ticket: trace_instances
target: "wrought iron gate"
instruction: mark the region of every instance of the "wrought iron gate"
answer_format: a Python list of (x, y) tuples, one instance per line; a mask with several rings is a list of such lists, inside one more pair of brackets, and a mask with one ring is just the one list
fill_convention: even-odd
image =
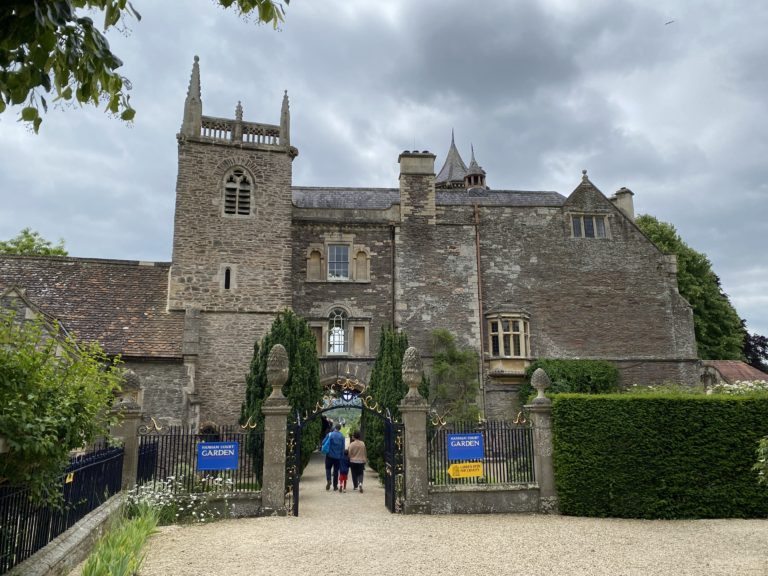
[(311, 414), (302, 418), (300, 414), (296, 414), (294, 421), (288, 425), (286, 449), (286, 508), (296, 517), (299, 513), (300, 485), (302, 469), (302, 431), (306, 424), (323, 413), (341, 407), (354, 407), (379, 417), (384, 422), (384, 454), (386, 473), (384, 478), (385, 496), (385, 505), (392, 514), (402, 512), (404, 497), (404, 463), (403, 459), (404, 425), (392, 418), (388, 410), (383, 411), (369, 398), (357, 399), (356, 403), (344, 402), (325, 408), (320, 408)]

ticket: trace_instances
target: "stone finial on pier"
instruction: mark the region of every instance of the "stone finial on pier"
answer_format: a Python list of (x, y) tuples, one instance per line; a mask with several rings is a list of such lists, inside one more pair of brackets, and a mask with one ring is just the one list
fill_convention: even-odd
[(414, 347), (409, 347), (404, 354), (402, 365), (402, 373), (403, 381), (408, 385), (409, 390), (405, 398), (421, 398), (418, 388), (422, 378), (422, 362), (418, 350)]
[(270, 398), (284, 398), (282, 391), (283, 386), (287, 380), (289, 372), (289, 363), (287, 353), (284, 347), (280, 344), (276, 344), (271, 348), (267, 361), (267, 377), (268, 383), (272, 388)]
[(545, 371), (541, 368), (537, 368), (532, 375), (531, 382), (532, 387), (537, 390), (537, 395), (532, 402), (534, 404), (551, 404), (551, 400), (545, 396), (545, 390), (551, 386), (551, 380)]

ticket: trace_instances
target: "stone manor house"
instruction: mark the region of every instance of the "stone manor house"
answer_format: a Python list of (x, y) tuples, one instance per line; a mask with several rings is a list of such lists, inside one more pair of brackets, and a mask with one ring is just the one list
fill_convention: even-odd
[(0, 256), (0, 305), (54, 319), (81, 339), (99, 341), (110, 354), (120, 354), (133, 375), (129, 380), (146, 413), (167, 424), (234, 423), (238, 418), (254, 342), (265, 334), (279, 310), (290, 308), (309, 321), (316, 338), (323, 382), (332, 383), (342, 376), (367, 384), (382, 327), (394, 326), (406, 332), (429, 366), (431, 331), (446, 328), (479, 354), (480, 404), (487, 418), (514, 418), (517, 391), (524, 369), (534, 358), (603, 358), (618, 365), (623, 385), (666, 381), (697, 382), (699, 371), (690, 305), (677, 292), (675, 259), (660, 252), (633, 224), (633, 193), (624, 187), (609, 199), (584, 175), (568, 196), (553, 192), (490, 189), (473, 153), (467, 166), (453, 143), (439, 171), (435, 171), (435, 156), (427, 151), (405, 151), (399, 155), (399, 188), (293, 187), (291, 167), (299, 152), (291, 143), (288, 98), (284, 96), (278, 125), (245, 122), (239, 103), (233, 120), (202, 115), (199, 62), (195, 57), (178, 143), (178, 171), (172, 261), (168, 263), (60, 257)]

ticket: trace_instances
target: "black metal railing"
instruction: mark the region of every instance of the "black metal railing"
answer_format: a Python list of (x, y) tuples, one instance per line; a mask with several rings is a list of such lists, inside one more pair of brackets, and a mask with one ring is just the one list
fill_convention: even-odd
[(106, 448), (71, 458), (70, 463), (59, 481), (64, 504), (59, 508), (35, 505), (30, 498), (30, 489), (22, 487), (0, 488), (0, 574), (3, 574), (41, 549), (120, 490), (124, 452), (122, 448)]
[[(487, 421), (480, 424), (476, 422), (466, 423), (451, 423), (440, 427), (430, 426), (428, 430), (428, 469), (430, 485), (451, 485), (474, 484), (490, 485), (507, 484), (526, 484), (535, 482), (534, 468), (533, 431), (528, 425), (515, 424), (504, 421)], [(452, 477), (449, 473), (450, 465), (470, 462), (466, 460), (448, 460), (448, 434), (482, 433), (484, 448), (482, 463), (482, 475), (467, 477)]]
[[(263, 461), (263, 433), (256, 430), (245, 430), (238, 426), (221, 426), (214, 431), (196, 432), (191, 427), (173, 427), (167, 426), (157, 431), (139, 436), (139, 452), (136, 483), (140, 486), (150, 483), (164, 482), (174, 492), (184, 491), (192, 493), (210, 491), (214, 485), (220, 491), (232, 492), (253, 491), (260, 490)], [(208, 471), (197, 471), (198, 445), (204, 442), (238, 442), (238, 465), (236, 470)], [(172, 478), (174, 482), (167, 482)]]

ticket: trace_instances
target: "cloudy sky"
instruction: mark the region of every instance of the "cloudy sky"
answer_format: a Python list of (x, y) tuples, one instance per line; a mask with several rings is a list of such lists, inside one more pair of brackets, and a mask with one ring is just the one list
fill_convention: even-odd
[(177, 134), (194, 54), (200, 55), (204, 115), (233, 117), (237, 101), (241, 99), (246, 120), (278, 124), (282, 92), (287, 88), (291, 100), (292, 142), (301, 151), (294, 163), (294, 185), (397, 187), (398, 153), (404, 149), (428, 149), (437, 154), (439, 170), (455, 128), (457, 146), (467, 161), (471, 142), (491, 188), (570, 191), (578, 185), (582, 168), (607, 196), (624, 185), (635, 192), (635, 210), (674, 224), (687, 244), (708, 255), (728, 294), (751, 331), (768, 335), (768, 110), (768, 2), (718, 0), (678, 1), (616, 0), (486, 0), (480, 3), (452, 0), (293, 0), (281, 31), (243, 20), (209, 0), (132, 0), (143, 20), (129, 22), (130, 31), (108, 35), (112, 48), (124, 61), (123, 73), (133, 81), (132, 102), (139, 114), (129, 127), (97, 109), (72, 107), (47, 113), (39, 135), (32, 134), (8, 111), (0, 117), (0, 240), (12, 237), (27, 225), (52, 241), (63, 237), (72, 256), (164, 261), (171, 260)]

